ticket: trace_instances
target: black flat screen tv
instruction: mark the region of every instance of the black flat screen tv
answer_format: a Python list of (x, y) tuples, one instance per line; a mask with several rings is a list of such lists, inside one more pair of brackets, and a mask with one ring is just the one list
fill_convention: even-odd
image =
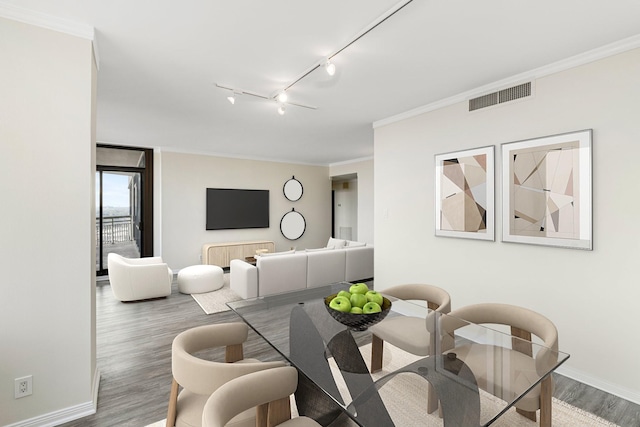
[(228, 189), (224, 188), (207, 188), (206, 195), (206, 230), (238, 229), (253, 228), (269, 228), (269, 190)]

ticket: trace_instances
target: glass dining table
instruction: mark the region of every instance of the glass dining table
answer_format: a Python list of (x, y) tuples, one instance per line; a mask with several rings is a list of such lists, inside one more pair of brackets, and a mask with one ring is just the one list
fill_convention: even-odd
[[(326, 286), (226, 303), (229, 307), (293, 366), (297, 368), (300, 375), (295, 398), (298, 413), (311, 417), (324, 426), (355, 425), (367, 427), (414, 425), (431, 425), (428, 417), (442, 418), (440, 425), (447, 427), (475, 427), (491, 425), (527, 394), (539, 392), (541, 381), (548, 381), (552, 372), (568, 359), (570, 355), (527, 341), (519, 344), (520, 339), (506, 332), (467, 322), (434, 312), (414, 302), (389, 298), (393, 304), (389, 316), (412, 316), (425, 318), (425, 332), (441, 339), (433, 339), (429, 356), (415, 356), (395, 347), (381, 373), (371, 374), (369, 369), (371, 335), (369, 331), (352, 330), (335, 320), (328, 312), (324, 297), (348, 289), (351, 283), (342, 282)], [(473, 368), (457, 357), (454, 350), (457, 345), (482, 346), (481, 378), (476, 362)], [(511, 348), (526, 348), (532, 362), (525, 372), (507, 355)], [(427, 388), (436, 394), (440, 411), (427, 412)], [(456, 330), (454, 342), (447, 343), (447, 324), (464, 322), (465, 326)]]

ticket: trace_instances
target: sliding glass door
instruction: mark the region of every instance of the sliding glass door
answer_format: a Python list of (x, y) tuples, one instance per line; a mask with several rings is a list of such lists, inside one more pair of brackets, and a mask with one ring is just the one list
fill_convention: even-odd
[(96, 270), (100, 272), (107, 269), (107, 258), (109, 253), (113, 252), (129, 258), (140, 258), (141, 234), (139, 227), (141, 221), (140, 214), (140, 192), (141, 174), (137, 172), (123, 172), (97, 171), (96, 176), (97, 187), (96, 192), (97, 196), (96, 205), (97, 251)]
[(152, 187), (148, 181), (153, 179), (147, 158), (152, 150), (107, 146), (97, 146), (96, 194), (96, 271), (98, 275), (108, 274), (108, 253), (116, 253), (129, 258), (136, 258), (153, 255), (152, 235)]

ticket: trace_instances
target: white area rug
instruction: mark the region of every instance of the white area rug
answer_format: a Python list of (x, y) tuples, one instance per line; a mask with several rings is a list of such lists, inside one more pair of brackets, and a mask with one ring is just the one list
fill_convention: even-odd
[[(408, 374), (399, 374), (381, 388), (380, 393), (385, 401), (389, 412), (396, 426), (401, 427), (443, 427), (443, 421), (435, 414), (426, 414), (426, 382), (417, 376)], [(552, 423), (553, 427), (618, 427), (618, 426), (566, 403), (553, 398)], [(373, 375), (375, 380), (413, 361), (417, 358), (385, 344), (384, 363), (383, 370)], [(508, 412), (496, 421), (492, 426), (499, 427), (537, 427), (538, 423), (527, 419), (516, 413), (512, 407)], [(483, 392), (481, 398), (483, 413), (496, 414), (506, 404), (500, 400)], [(366, 345), (360, 348), (366, 362), (370, 360), (370, 346)], [(332, 427), (358, 427), (348, 419), (343, 425), (339, 426), (332, 425)], [(165, 427), (165, 420), (161, 420), (146, 427)], [(346, 385), (338, 383), (341, 393), (346, 393)], [(295, 417), (297, 413), (292, 397), (292, 411)], [(411, 411), (406, 410), (410, 407)]]
[(191, 294), (192, 298), (196, 301), (206, 314), (212, 314), (229, 310), (231, 309), (225, 303), (242, 299), (229, 288), (229, 273), (224, 273), (224, 286), (216, 291), (198, 294)]

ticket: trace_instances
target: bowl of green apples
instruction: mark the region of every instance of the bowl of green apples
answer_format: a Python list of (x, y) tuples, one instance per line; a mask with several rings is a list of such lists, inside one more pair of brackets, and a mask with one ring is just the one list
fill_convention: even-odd
[(363, 331), (384, 319), (389, 312), (392, 304), (390, 300), (384, 297), (375, 290), (370, 290), (366, 283), (355, 283), (350, 286), (348, 290), (344, 290), (332, 295), (325, 297), (325, 306), (330, 315), (336, 320), (353, 330), (358, 331)]

